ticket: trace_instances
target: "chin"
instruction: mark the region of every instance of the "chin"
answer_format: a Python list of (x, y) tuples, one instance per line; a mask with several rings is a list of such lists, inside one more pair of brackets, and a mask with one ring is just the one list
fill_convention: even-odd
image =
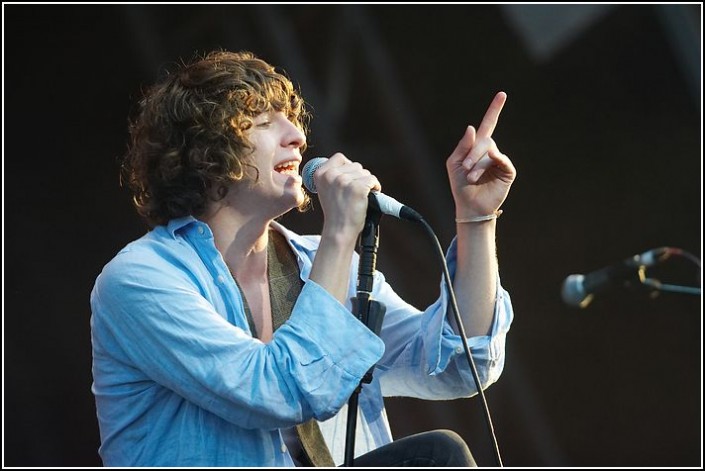
[(284, 214), (305, 204), (306, 204), (307, 200), (302, 190), (296, 192), (292, 192), (288, 191), (284, 192), (281, 198), (283, 209), (282, 215)]
[(291, 209), (303, 207), (307, 202), (308, 200), (304, 195), (302, 190), (297, 196), (295, 199), (295, 202)]

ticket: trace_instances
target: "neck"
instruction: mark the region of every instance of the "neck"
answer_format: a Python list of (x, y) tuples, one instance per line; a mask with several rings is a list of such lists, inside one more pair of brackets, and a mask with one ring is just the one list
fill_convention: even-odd
[(267, 275), (267, 255), (268, 231), (271, 220), (258, 218), (236, 212), (231, 206), (221, 206), (202, 218), (209, 226), (214, 235), (216, 247), (223, 257), (231, 272), (239, 282), (243, 282), (266, 279)]

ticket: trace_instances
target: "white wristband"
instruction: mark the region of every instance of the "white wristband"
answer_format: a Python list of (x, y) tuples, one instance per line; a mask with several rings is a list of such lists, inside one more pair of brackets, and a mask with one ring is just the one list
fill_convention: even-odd
[(491, 214), (479, 216), (468, 218), (456, 218), (455, 221), (457, 223), (473, 223), (487, 221), (499, 218), (499, 216), (504, 212), (500, 209)]

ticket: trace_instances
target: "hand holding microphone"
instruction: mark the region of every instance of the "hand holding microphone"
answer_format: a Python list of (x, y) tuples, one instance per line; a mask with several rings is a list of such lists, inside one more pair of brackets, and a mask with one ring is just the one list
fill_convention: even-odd
[[(399, 202), (395, 199), (378, 191), (380, 187), (378, 180), (377, 184), (370, 187), (367, 191), (369, 203), (379, 210), (381, 213), (393, 216), (402, 219), (417, 221), (422, 219), (421, 215), (411, 208)], [(302, 171), (303, 184), (311, 193), (316, 194), (319, 189), (314, 176), (317, 170), (328, 163), (329, 159), (318, 157), (312, 159), (306, 163)], [(331, 164), (337, 163), (335, 160), (339, 156), (346, 160), (335, 168), (342, 168), (346, 161), (350, 163), (342, 154), (335, 154), (330, 160)], [(376, 182), (376, 178), (372, 176), (358, 164), (352, 164), (356, 167), (368, 176), (371, 176)], [(334, 180), (341, 177), (337, 174), (328, 174), (328, 180)], [(352, 169), (348, 175), (353, 176), (357, 173), (354, 173)], [(319, 176), (323, 179), (323, 174)]]
[(381, 188), (380, 184), (376, 177), (358, 163), (352, 162), (340, 153), (336, 153), (329, 159), (320, 158), (309, 161), (302, 170), (302, 180), (309, 191), (319, 194), (319, 200), (325, 216), (324, 226), (338, 233), (348, 234), (354, 238), (358, 235), (364, 223), (368, 203), (367, 196), (371, 190)]

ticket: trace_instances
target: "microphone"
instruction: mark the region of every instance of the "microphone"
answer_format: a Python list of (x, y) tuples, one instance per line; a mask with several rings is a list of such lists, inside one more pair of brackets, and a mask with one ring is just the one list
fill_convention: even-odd
[(585, 275), (581, 274), (572, 274), (565, 279), (562, 286), (561, 295), (564, 302), (571, 306), (585, 308), (592, 301), (594, 294), (604, 291), (615, 283), (624, 282), (636, 276), (640, 268), (653, 266), (667, 259), (673, 253), (669, 247), (662, 247), (639, 254), (615, 264), (592, 272)]
[[(391, 215), (400, 219), (404, 219), (414, 221), (419, 221), (423, 219), (421, 215), (410, 207), (403, 204), (391, 197), (377, 191), (371, 191), (369, 195), (369, 204), (383, 214)], [(313, 175), (319, 167), (327, 161), (328, 158), (318, 157), (312, 159), (305, 164), (302, 171), (303, 184), (311, 193), (316, 194), (317, 190)]]

